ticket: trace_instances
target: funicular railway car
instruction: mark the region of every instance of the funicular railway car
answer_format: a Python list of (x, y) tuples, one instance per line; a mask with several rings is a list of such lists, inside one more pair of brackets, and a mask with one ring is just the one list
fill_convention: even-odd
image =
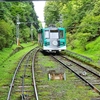
[(39, 31), (38, 38), (39, 44), (43, 47), (41, 48), (45, 51), (51, 52), (56, 51), (56, 52), (66, 50), (66, 32), (65, 28), (58, 27), (60, 28), (52, 27), (46, 27), (48, 28), (44, 28)]

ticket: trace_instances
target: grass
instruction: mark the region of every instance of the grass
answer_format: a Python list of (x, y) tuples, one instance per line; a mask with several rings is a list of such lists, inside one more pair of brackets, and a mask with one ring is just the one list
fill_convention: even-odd
[[(13, 46), (9, 48), (5, 48), (2, 50), (0, 50), (0, 65), (6, 60), (8, 59), (10, 55), (16, 48), (20, 47), (21, 46), (17, 46), (15, 43)], [(24, 43), (20, 45), (24, 48), (25, 48), (34, 44), (30, 42), (30, 43), (25, 44), (27, 43)]]
[[(82, 86), (76, 86), (78, 85), (70, 81), (71, 77), (72, 79), (76, 78), (71, 74), (68, 74), (70, 78), (69, 79), (68, 77), (66, 82), (64, 81), (58, 82), (60, 83), (62, 87), (60, 88), (60, 86), (57, 87), (58, 81), (48, 81), (48, 79), (47, 74), (49, 70), (56, 69), (55, 67), (56, 67), (59, 65), (50, 60), (52, 59), (49, 60), (49, 58), (45, 56), (45, 60), (44, 57), (41, 55), (39, 55), (39, 59), (41, 60), (41, 63), (38, 63), (38, 68), (39, 68), (37, 76), (40, 77), (40, 82), (43, 82), (37, 84), (43, 85), (41, 84), (45, 85), (45, 83), (49, 85), (51, 89), (49, 93), (49, 87), (43, 89), (45, 90), (40, 93), (42, 97), (42, 95), (49, 95), (51, 97), (53, 95), (58, 99), (56, 95), (56, 92), (61, 95), (61, 94), (65, 96), (63, 97), (65, 98), (68, 100), (73, 100), (79, 98), (79, 99), (84, 97), (81, 96), (89, 95), (87, 96), (89, 97), (85, 97), (84, 100), (89, 100), (88, 98), (92, 96), (96, 96), (96, 94), (91, 91), (89, 91), (85, 93), (84, 87)], [(8, 56), (19, 46), (14, 45), (10, 48), (6, 48), (1, 51), (0, 52), (0, 100), (6, 100), (9, 87), (12, 77), (18, 62), (24, 54), (25, 54), (30, 50), (36, 46), (37, 46), (37, 44), (33, 46), (33, 44), (32, 43), (29, 43), (25, 44), (21, 44), (21, 46), (25, 49), (22, 49), (18, 52), (17, 52), (13, 55), (10, 57)], [(100, 37), (94, 41), (86, 45), (87, 50), (85, 51), (77, 49), (77, 48), (73, 50), (73, 51), (84, 55), (89, 57), (93, 59), (96, 64), (99, 59), (100, 59)], [(64, 91), (66, 91), (66, 94), (63, 94), (63, 90), (63, 88), (65, 89)], [(80, 88), (83, 92), (80, 93)], [(44, 71), (47, 70), (47, 72)], [(59, 92), (62, 91), (62, 93)], [(70, 99), (71, 97), (73, 98), (71, 99)], [(63, 98), (61, 99), (64, 100)], [(54, 87), (54, 91), (53, 89)], [(73, 97), (71, 96), (73, 95)], [(5, 61), (7, 62), (4, 62)], [(44, 72), (46, 73), (43, 73)], [(4, 87), (6, 88), (3, 88)], [(44, 92), (45, 91), (47, 92)], [(82, 95), (83, 94), (85, 95)]]
[[(42, 100), (51, 100), (49, 99), (56, 100), (82, 100), (80, 99), (85, 100), (91, 100), (92, 97), (94, 97), (98, 96), (98, 94), (94, 92), (93, 91), (90, 87), (85, 86), (84, 83), (83, 83), (79, 80), (78, 79), (75, 75), (76, 74), (71, 73), (71, 71), (67, 70), (56, 62), (49, 57), (47, 56), (43, 56), (42, 54), (38, 54), (38, 58), (36, 59), (40, 60), (36, 63), (35, 70), (35, 72), (39, 72), (40, 73), (35, 73), (36, 77), (37, 86), (39, 95), (39, 99)], [(48, 72), (51, 70), (56, 70), (56, 72), (59, 71), (59, 68), (61, 72), (65, 72), (66, 74), (66, 81), (62, 80), (48, 80)], [(50, 62), (52, 63), (49, 63)]]
[(94, 41), (92, 42), (87, 44), (86, 46), (87, 50), (85, 53), (88, 54), (89, 53), (94, 60), (95, 61), (100, 60), (100, 37), (99, 37)]
[[(21, 44), (21, 47), (22, 45), (24, 49), (21, 50), (17, 52), (13, 55), (10, 57), (9, 56), (13, 51), (13, 50), (17, 48), (19, 46), (14, 45), (10, 48), (6, 48), (1, 51), (0, 52), (0, 100), (6, 100), (9, 87), (9, 86), (11, 82), (12, 77), (14, 72), (19, 60), (23, 57), (22, 56), (32, 49), (38, 45), (36, 43), (35, 45), (32, 43), (29, 43), (25, 44)], [(7, 86), (4, 88), (2, 87)], [(5, 92), (2, 92), (3, 91)]]
[(100, 37), (99, 37), (95, 40), (96, 41), (88, 42), (86, 46), (86, 50), (80, 49), (82, 48), (78, 49), (80, 48), (78, 47), (72, 50), (71, 50), (69, 45), (68, 49), (79, 54), (89, 57), (93, 60), (93, 64), (99, 67), (100, 69)]

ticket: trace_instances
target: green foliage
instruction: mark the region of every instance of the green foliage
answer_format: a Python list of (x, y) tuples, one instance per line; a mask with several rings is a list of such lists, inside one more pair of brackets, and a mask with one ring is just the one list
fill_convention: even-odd
[(81, 25), (80, 23), (80, 28), (77, 30), (83, 32), (83, 33), (88, 32), (92, 34), (92, 37), (96, 37), (98, 34), (99, 23), (100, 24), (99, 22), (100, 16), (94, 16), (88, 15), (84, 18), (83, 19)]
[(33, 31), (32, 30), (33, 34), (33, 39), (36, 39), (37, 41), (38, 35), (36, 28), (34, 26), (32, 27)]
[(44, 10), (45, 12), (44, 13), (46, 25), (49, 26), (51, 24), (55, 24), (56, 22), (59, 18), (59, 7), (56, 3), (55, 1), (48, 1), (50, 2), (46, 2), (46, 5)]
[(85, 54), (88, 55), (89, 53), (89, 55), (93, 60), (94, 61), (93, 64), (97, 65), (100, 69), (100, 35), (96, 40), (91, 42), (86, 45), (87, 52), (86, 50)]
[(90, 36), (91, 38), (91, 34), (89, 33), (78, 33), (73, 35), (72, 36), (69, 32), (67, 36), (68, 40), (68, 45), (70, 48), (70, 49), (74, 50), (72, 49), (78, 48), (76, 49), (86, 50), (86, 45), (88, 42)]
[(10, 41), (12, 38), (12, 30), (9, 24), (10, 23), (7, 23), (3, 20), (1, 20), (0, 23), (0, 49), (3, 49), (3, 47), (8, 47), (9, 46), (11, 41)]
[(88, 43), (86, 46), (86, 49), (92, 52), (98, 52), (96, 51), (100, 50), (100, 35), (96, 40), (91, 42), (92, 43)]
[[(65, 27), (67, 30), (67, 48), (72, 50), (78, 53), (81, 53), (87, 56), (91, 57), (96, 60), (96, 63), (100, 57), (100, 56), (97, 57), (98, 54), (99, 56), (100, 48), (99, 49), (100, 45), (99, 43), (100, 41), (98, 38), (100, 37), (100, 0), (63, 0), (59, 0), (59, 2), (51, 2), (47, 3), (44, 12), (45, 10), (45, 16), (46, 24), (49, 25), (52, 21), (53, 19), (53, 23), (58, 27), (61, 26), (59, 19), (62, 21), (62, 27)], [(58, 16), (58, 21), (56, 20), (54, 20), (54, 15), (57, 19)], [(54, 10), (58, 13), (55, 16), (55, 14)], [(57, 11), (55, 9), (59, 9)], [(51, 3), (52, 5), (49, 4)]]
[(95, 1), (95, 5), (93, 11), (92, 9), (92, 13), (96, 16), (99, 16), (100, 14), (100, 8), (99, 4), (100, 6), (100, 1), (98, 0), (97, 1), (96, 3)]
[(20, 42), (26, 42), (26, 43), (30, 41), (30, 28), (26, 27), (24, 27), (21, 29), (20, 38), (21, 38)]
[(74, 49), (74, 44), (73, 44), (75, 39), (74, 35), (72, 35), (69, 33), (67, 33), (67, 39), (68, 43), (67, 41), (68, 44), (66, 45), (72, 49)]
[[(92, 0), (94, 1), (88, 0), (70, 0), (72, 1), (68, 0), (64, 0), (64, 2), (47, 2), (46, 6), (45, 7), (45, 15), (44, 13), (46, 22), (47, 26), (48, 25), (53, 21), (54, 25), (56, 23), (57, 26), (60, 26), (59, 22), (60, 21), (55, 20), (55, 18), (59, 18), (57, 19), (59, 20), (60, 14), (62, 16), (60, 20), (62, 20), (62, 26), (66, 28), (67, 28), (68, 32), (72, 33), (74, 34), (78, 32), (83, 33), (91, 33), (92, 35), (92, 37), (97, 37), (98, 33), (98, 30), (100, 31), (98, 28), (99, 28), (100, 24), (100, 20), (99, 22), (100, 16), (100, 9), (99, 4), (100, 6), (100, 1), (96, 0), (97, 1)], [(56, 14), (55, 12), (56, 10)]]
[[(13, 55), (9, 58), (9, 55), (14, 51), (11, 49), (15, 49), (16, 48), (15, 44), (14, 47), (10, 48), (5, 48), (1, 51), (0, 52), (0, 77), (1, 75), (0, 80), (0, 88), (1, 86), (0, 90), (0, 94), (3, 94), (1, 95), (0, 95), (0, 99), (3, 100), (7, 99), (7, 96), (6, 96), (8, 92), (9, 87), (8, 87), (5, 89), (2, 87), (7, 85), (10, 84), (11, 80), (13, 76), (13, 74), (15, 70), (17, 64), (19, 60), (20, 59), (21, 59), (23, 55), (24, 55), (29, 51), (37, 46), (37, 44), (35, 45), (34, 46), (32, 42), (30, 43), (29, 43), (25, 44), (27, 43), (21, 45), (25, 47), (23, 48), (25, 49), (21, 50), (15, 54)], [(4, 61), (5, 59), (5, 63)]]
[(39, 20), (39, 28), (41, 29), (42, 28), (42, 24)]
[(78, 33), (77, 37), (76, 38), (77, 41), (78, 39), (80, 46), (76, 45), (78, 47), (80, 47), (84, 49), (82, 50), (86, 50), (85, 45), (86, 47), (87, 41), (90, 39), (88, 38), (92, 35), (89, 33)]
[(5, 39), (2, 37), (0, 37), (0, 50), (2, 50), (4, 46), (5, 42)]
[(35, 37), (34, 39), (38, 38), (37, 37), (37, 31), (39, 27), (39, 25), (37, 24), (39, 24), (36, 13), (34, 9), (34, 6), (32, 2), (0, 2), (0, 20), (3, 20), (4, 22), (1, 21), (0, 24), (0, 34), (2, 34), (0, 38), (0, 49), (3, 49), (1, 48), (6, 47), (13, 44), (16, 39), (16, 22), (18, 14), (19, 16), (19, 21), (22, 22), (19, 26), (20, 41), (22, 42), (31, 41), (30, 34), (30, 29), (31, 23), (32, 21), (32, 25), (34, 29), (34, 32), (33, 33)]

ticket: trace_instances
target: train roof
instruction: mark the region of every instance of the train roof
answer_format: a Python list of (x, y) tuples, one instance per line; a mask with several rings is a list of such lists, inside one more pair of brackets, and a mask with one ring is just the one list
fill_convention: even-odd
[(52, 30), (50, 31), (54, 30), (52, 31), (61, 30), (65, 30), (65, 28), (61, 27), (56, 28), (58, 27), (44, 27), (46, 28), (42, 28), (38, 30), (38, 34), (39, 34), (43, 31), (41, 30)]
[(47, 30), (55, 30), (64, 29), (66, 28), (60, 27), (56, 28), (58, 27), (47, 27), (42, 29)]

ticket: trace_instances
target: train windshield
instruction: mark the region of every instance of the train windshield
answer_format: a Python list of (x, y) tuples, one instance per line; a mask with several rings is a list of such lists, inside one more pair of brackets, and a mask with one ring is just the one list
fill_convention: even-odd
[(45, 30), (45, 38), (48, 39), (50, 38), (49, 31), (47, 30)]
[(58, 39), (59, 38), (58, 31), (59, 30), (50, 30), (50, 38), (57, 38)]
[(63, 30), (60, 30), (59, 33), (59, 38), (64, 38), (63, 34)]

